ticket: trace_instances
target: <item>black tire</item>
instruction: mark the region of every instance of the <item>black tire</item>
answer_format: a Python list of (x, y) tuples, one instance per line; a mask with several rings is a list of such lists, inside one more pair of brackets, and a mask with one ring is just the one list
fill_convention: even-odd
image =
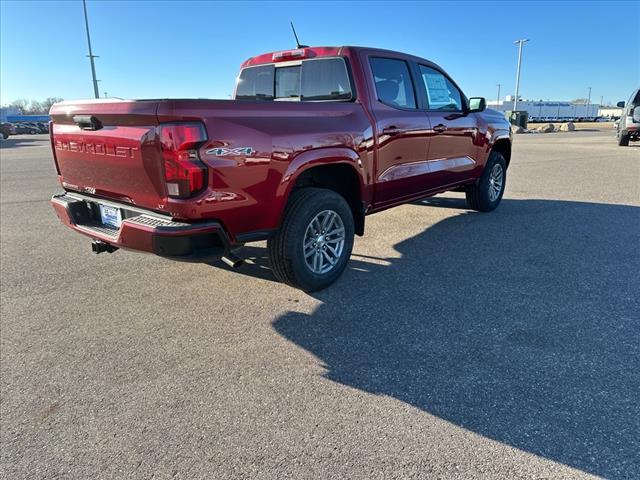
[(617, 135), (618, 145), (619, 146), (628, 146), (629, 144), (629, 136), (628, 134), (626, 135), (620, 133)]
[(6, 140), (7, 138), (8, 140), (9, 136), (6, 132), (2, 132), (2, 139)]
[[(351, 209), (343, 197), (333, 191), (320, 188), (303, 188), (293, 193), (288, 203), (280, 229), (275, 236), (268, 241), (268, 251), (270, 264), (275, 277), (280, 281), (294, 287), (309, 292), (323, 289), (335, 282), (345, 269), (352, 251), (354, 238), (354, 222)], [(305, 260), (304, 249), (304, 242), (307, 229), (314, 218), (326, 210), (330, 210), (336, 213), (340, 218), (344, 227), (344, 242), (340, 256), (334, 266), (326, 273), (314, 273)]]
[[(499, 204), (504, 193), (507, 178), (507, 174), (506, 162), (502, 154), (496, 151), (492, 151), (489, 156), (482, 175), (476, 183), (466, 188), (466, 198), (469, 208), (483, 212), (488, 212), (494, 210)], [(492, 200), (489, 189), (493, 188), (491, 180), (491, 175), (496, 165), (500, 165), (502, 172), (502, 184), (498, 195)]]

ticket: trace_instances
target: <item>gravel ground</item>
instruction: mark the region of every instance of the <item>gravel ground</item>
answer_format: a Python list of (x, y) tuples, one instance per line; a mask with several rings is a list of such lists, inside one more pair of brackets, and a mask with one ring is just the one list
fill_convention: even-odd
[(87, 238), (62, 227), (47, 201), (58, 187), (46, 136), (19, 136), (0, 143), (1, 344), (1, 477), (8, 479), (71, 478), (172, 478), (187, 479), (252, 478), (374, 479), (381, 478), (640, 478), (640, 252), (640, 146), (617, 147), (611, 130), (516, 136), (505, 199), (490, 215), (469, 212), (460, 194), (447, 194), (368, 217), (366, 237), (357, 239), (349, 268), (335, 286), (312, 296), (274, 282), (268, 268), (264, 243), (244, 248), (250, 262), (236, 272), (219, 265), (183, 264), (131, 252), (93, 255)]

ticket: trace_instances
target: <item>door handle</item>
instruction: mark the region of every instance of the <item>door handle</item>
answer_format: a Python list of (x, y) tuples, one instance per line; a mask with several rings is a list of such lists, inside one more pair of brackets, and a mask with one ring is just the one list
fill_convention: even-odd
[(395, 126), (391, 126), (384, 128), (382, 131), (383, 134), (387, 135), (392, 136), (396, 135), (400, 133), (400, 130)]
[(447, 127), (443, 124), (439, 124), (432, 128), (437, 133), (442, 133), (446, 131), (447, 129)]

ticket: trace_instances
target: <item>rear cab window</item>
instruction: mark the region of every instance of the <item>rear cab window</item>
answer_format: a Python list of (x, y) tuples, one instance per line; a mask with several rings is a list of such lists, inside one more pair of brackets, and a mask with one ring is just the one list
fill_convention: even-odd
[(256, 99), (273, 100), (274, 96), (274, 65), (262, 65), (257, 67), (246, 68), (242, 71), (239, 77), (236, 89), (236, 99)]
[(237, 82), (235, 98), (239, 100), (305, 101), (351, 101), (355, 99), (345, 59), (341, 57), (311, 59), (294, 62), (287, 62), (283, 65), (271, 64), (242, 68)]

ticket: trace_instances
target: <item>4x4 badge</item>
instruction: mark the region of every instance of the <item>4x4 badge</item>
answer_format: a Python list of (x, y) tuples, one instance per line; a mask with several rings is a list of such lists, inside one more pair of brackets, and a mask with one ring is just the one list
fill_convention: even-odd
[(251, 155), (254, 151), (252, 147), (242, 147), (232, 148), (219, 147), (206, 150), (205, 153), (217, 156), (242, 155)]

